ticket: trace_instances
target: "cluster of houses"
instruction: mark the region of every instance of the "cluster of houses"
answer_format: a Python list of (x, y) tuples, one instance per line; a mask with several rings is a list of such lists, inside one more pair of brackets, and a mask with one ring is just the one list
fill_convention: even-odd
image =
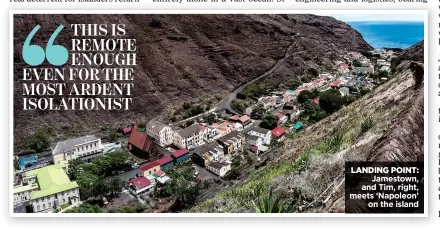
[(180, 149), (168, 155), (160, 158), (160, 159), (150, 162), (143, 166), (139, 168), (139, 173), (137, 177), (133, 179), (129, 180), (127, 184), (129, 191), (136, 195), (147, 193), (151, 191), (156, 185), (161, 184), (162, 185), (172, 180), (165, 173), (166, 170), (171, 168), (175, 165), (184, 162), (189, 159), (190, 155), (188, 149)]
[[(300, 110), (296, 105), (296, 100), (301, 91), (307, 90), (310, 91), (316, 90), (322, 92), (333, 88), (339, 90), (342, 96), (348, 96), (351, 90), (358, 92), (360, 88), (366, 88), (371, 90), (375, 86), (374, 81), (371, 77), (377, 71), (391, 72), (391, 59), (395, 57), (394, 51), (378, 50), (370, 51), (376, 58), (376, 64), (368, 58), (357, 52), (350, 52), (342, 56), (341, 60), (335, 61), (335, 66), (332, 72), (324, 73), (319, 74), (317, 78), (310, 82), (304, 83), (294, 90), (287, 90), (283, 92), (273, 92), (269, 95), (258, 98), (257, 103), (247, 108), (245, 111), (247, 115), (251, 115), (256, 106), (260, 106), (273, 114), (278, 116), (280, 125), (288, 120), (295, 120), (300, 114)], [(358, 62), (361, 66), (352, 66), (354, 61)], [(315, 98), (313, 102), (319, 105), (319, 98)]]
[[(176, 128), (154, 120), (147, 122), (144, 133), (136, 126), (131, 126), (123, 129), (124, 134), (129, 135), (127, 148), (130, 152), (137, 156), (147, 159), (158, 158), (159, 153), (158, 146), (163, 148), (171, 146), (178, 149), (169, 154), (140, 167), (138, 176), (130, 180), (127, 185), (132, 193), (137, 195), (151, 191), (158, 184), (165, 184), (172, 179), (165, 175), (166, 170), (191, 158), (193, 162), (221, 177), (225, 176), (231, 169), (231, 159), (246, 149), (258, 153), (267, 151), (272, 141), (281, 141), (288, 130), (280, 126), (286, 122), (296, 120), (302, 112), (296, 102), (297, 98), (301, 91), (306, 90), (310, 91), (315, 90), (322, 92), (332, 88), (339, 90), (342, 96), (349, 96), (355, 90), (361, 87), (372, 89), (374, 80), (369, 77), (377, 71), (391, 72), (391, 60), (396, 57), (394, 52), (389, 50), (375, 50), (370, 52), (375, 58), (375, 63), (358, 52), (350, 52), (342, 56), (342, 60), (336, 61), (333, 72), (320, 74), (316, 79), (308, 83), (304, 83), (294, 90), (288, 90), (280, 92), (273, 92), (269, 95), (260, 97), (255, 104), (247, 108), (242, 116), (234, 115), (218, 123), (196, 123), (184, 128)], [(53, 165), (42, 164), (41, 166), (35, 166), (28, 171), (23, 170), (38, 162), (38, 157), (34, 156), (20, 159), (19, 165), (23, 172), (20, 179), (15, 182), (13, 192), (14, 204), (28, 202), (34, 212), (51, 212), (61, 207), (80, 202), (78, 184), (67, 176), (66, 167), (69, 161), (78, 158), (88, 162), (104, 154), (121, 148), (120, 143), (112, 143), (102, 144), (101, 139), (93, 135), (88, 135), (56, 143), (52, 148)], [(250, 117), (253, 110), (258, 106), (278, 117), (278, 125), (273, 131), (256, 126), (252, 126), (253, 121)], [(290, 128), (297, 131), (303, 128), (302, 122), (297, 122)], [(312, 102), (319, 105), (319, 98), (314, 98)], [(361, 66), (351, 66), (354, 61), (358, 62)]]

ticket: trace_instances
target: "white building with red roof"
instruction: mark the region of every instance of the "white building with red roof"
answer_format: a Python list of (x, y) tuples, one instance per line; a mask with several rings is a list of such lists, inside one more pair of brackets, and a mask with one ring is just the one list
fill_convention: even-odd
[(146, 177), (140, 176), (129, 181), (127, 185), (128, 185), (129, 192), (130, 191), (136, 195), (142, 194), (152, 190), (155, 185), (148, 179)]
[(286, 132), (284, 128), (280, 127), (277, 127), (271, 131), (272, 133), (272, 137), (278, 141), (280, 141), (284, 136)]

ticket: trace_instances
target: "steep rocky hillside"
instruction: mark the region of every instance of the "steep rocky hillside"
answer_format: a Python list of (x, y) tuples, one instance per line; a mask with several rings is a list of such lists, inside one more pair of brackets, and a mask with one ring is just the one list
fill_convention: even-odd
[[(143, 122), (159, 116), (166, 120), (175, 108), (180, 106), (185, 101), (202, 102), (217, 96), (217, 100), (243, 83), (260, 75), (272, 67), (279, 59), (283, 58), (288, 47), (291, 54), (288, 59), (275, 71), (268, 78), (277, 83), (283, 80), (302, 76), (307, 69), (312, 68), (320, 70), (330, 67), (333, 58), (347, 51), (363, 51), (371, 49), (359, 33), (346, 24), (329, 17), (309, 15), (15, 15), (14, 20), (14, 94), (14, 131), (15, 143), (23, 140), (39, 127), (55, 137), (62, 138), (66, 135), (79, 135), (98, 131), (104, 124), (117, 125), (126, 125), (132, 122)], [(44, 47), (50, 35), (61, 22), (65, 27), (57, 38), (55, 43), (70, 47), (72, 32), (69, 25), (75, 23), (125, 23), (129, 38), (136, 38), (139, 58), (135, 80), (134, 99), (130, 112), (107, 112), (103, 111), (73, 112), (22, 111), (21, 93), (22, 89), (19, 83), (22, 76), (21, 68), (26, 66), (21, 57), (22, 46), (26, 37), (36, 24), (40, 24), (41, 28), (31, 42)]]
[[(424, 149), (424, 90), (423, 59), (410, 60), (405, 56), (400, 56), (402, 60), (393, 78), (376, 88), (362, 98), (315, 124), (308, 127), (300, 134), (288, 136), (283, 146), (272, 156), (272, 160), (269, 165), (251, 174), (248, 179), (229, 188), (214, 197), (199, 204), (192, 211), (213, 212), (255, 212), (251, 202), (255, 198), (255, 190), (266, 191), (273, 188), (275, 196), (280, 197), (282, 202), (288, 206), (290, 211), (299, 212), (344, 212), (344, 161), (423, 161)], [(423, 49), (418, 45), (408, 49), (415, 53), (423, 53)]]

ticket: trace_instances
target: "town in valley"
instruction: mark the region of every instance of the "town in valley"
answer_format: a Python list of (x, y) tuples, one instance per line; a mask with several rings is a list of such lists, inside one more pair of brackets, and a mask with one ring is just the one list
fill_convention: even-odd
[(184, 212), (196, 204), (208, 198), (221, 190), (243, 181), (250, 172), (265, 166), (268, 162), (274, 159), (273, 152), (281, 146), (286, 138), (293, 139), (307, 129), (309, 124), (315, 123), (365, 95), (392, 76), (395, 65), (394, 61), (398, 51), (387, 49), (377, 49), (363, 53), (349, 52), (340, 56), (326, 73), (310, 70), (313, 77), (305, 82), (294, 81), (288, 89), (262, 87), (260, 82), (254, 82), (232, 93), (230, 97), (222, 99), (219, 104), (208, 108), (185, 102), (182, 109), (191, 114), (180, 120), (165, 120), (158, 117), (146, 123), (133, 123), (101, 130), (107, 137), (93, 133), (52, 142), (43, 131), (35, 133), (28, 153), (14, 153), (14, 176), (13, 201), (15, 213), (97, 213), (101, 212), (142, 213)]

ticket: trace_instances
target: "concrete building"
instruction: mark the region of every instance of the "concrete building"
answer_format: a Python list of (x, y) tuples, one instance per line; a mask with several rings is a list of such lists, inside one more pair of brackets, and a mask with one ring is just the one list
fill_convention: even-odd
[(27, 185), (14, 189), (14, 201), (18, 198), (29, 198), (29, 202), (34, 212), (50, 212), (56, 209), (63, 208), (76, 203), (80, 200), (79, 188), (77, 183), (70, 181), (65, 170), (66, 165), (64, 163), (60, 163), (29, 171), (23, 174), (23, 183)]
[(16, 187), (14, 187), (13, 192), (13, 203), (20, 203), (29, 201), (31, 197), (31, 193), (38, 190), (39, 187), (37, 183), (32, 184)]
[(146, 177), (154, 175), (156, 173), (161, 170), (160, 166), (161, 166), (159, 161), (158, 160), (149, 163), (145, 165), (138, 169), (142, 172), (141, 173), (140, 175)]
[(101, 143), (101, 139), (96, 137), (93, 135), (84, 136), (79, 138), (71, 139), (62, 142), (58, 142), (52, 149), (52, 154), (54, 165), (64, 161), (68, 161), (73, 159), (80, 158), (85, 161), (89, 161), (103, 154), (104, 148)]
[(349, 88), (345, 87), (343, 87), (339, 89), (339, 91), (342, 97), (349, 96)]
[(192, 149), (203, 144), (204, 144), (203, 137), (203, 132), (201, 126), (197, 124), (195, 124), (186, 128), (174, 133), (173, 144), (178, 147), (181, 148)]
[(272, 134), (271, 136), (271, 131), (263, 128), (257, 127), (252, 127), (248, 132), (248, 134), (260, 137), (263, 139), (263, 144), (269, 145), (271, 142)]
[(202, 167), (206, 167), (209, 162), (214, 161), (218, 161), (222, 158), (224, 157), (224, 152), (223, 148), (220, 144), (216, 142), (211, 142), (213, 143), (206, 144), (202, 146), (193, 153), (191, 157), (194, 162)]
[(223, 177), (227, 172), (231, 170), (231, 165), (227, 163), (214, 162), (210, 162), (207, 166), (207, 169), (217, 175), (221, 177)]
[(247, 144), (250, 146), (256, 146), (258, 147), (263, 145), (263, 141), (261, 137), (253, 135), (247, 134), (246, 139)]
[(218, 139), (217, 141), (223, 148), (225, 154), (228, 154), (233, 155), (237, 153), (242, 151), (245, 143), (245, 135), (237, 131), (233, 131), (233, 132)]
[(159, 145), (163, 147), (164, 146), (169, 145), (173, 143), (173, 134), (174, 132), (170, 126), (154, 120), (152, 120), (146, 124), (146, 133), (156, 141)]
[(155, 186), (155, 184), (145, 177), (141, 176), (134, 179), (130, 180), (127, 184), (129, 191), (135, 195), (143, 194), (148, 192), (152, 190)]

